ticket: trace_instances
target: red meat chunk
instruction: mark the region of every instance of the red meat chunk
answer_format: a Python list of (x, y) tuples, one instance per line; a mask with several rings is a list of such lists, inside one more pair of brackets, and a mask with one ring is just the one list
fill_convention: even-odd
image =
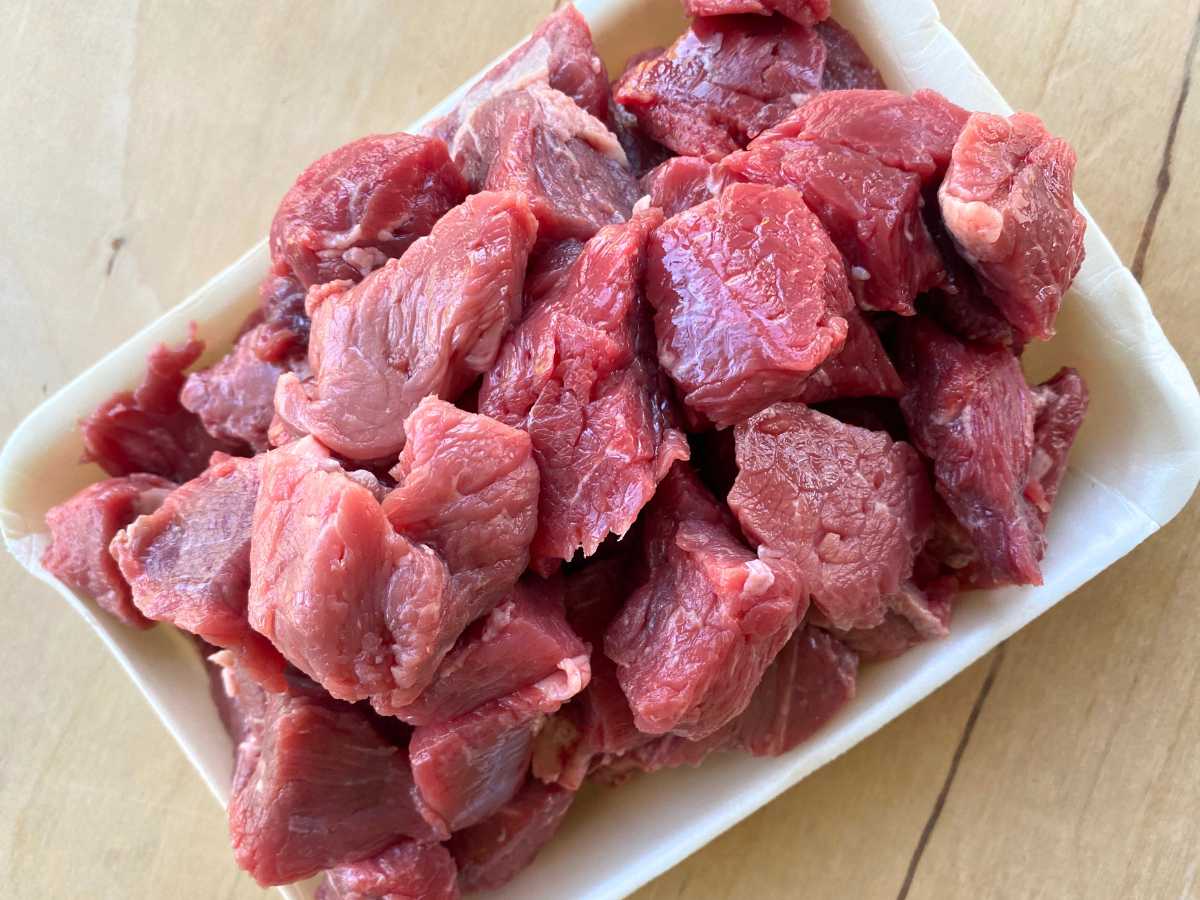
[(843, 314), (853, 306), (842, 261), (821, 224), (807, 209), (800, 194), (790, 189), (738, 184), (730, 187), (719, 196), (668, 220), (650, 238), (646, 278), (647, 296), (654, 309), (659, 361), (679, 388), (686, 406), (724, 428), (779, 400), (797, 396), (809, 374), (843, 346), (848, 326)]
[(448, 849), (442, 844), (403, 840), (372, 857), (354, 862), (346, 863), (328, 871), (316, 894), (316, 900), (457, 900), (461, 896), (458, 887), (456, 864)]
[(287, 692), (266, 695), (262, 729), (239, 744), (228, 817), (234, 854), (238, 864), (264, 886), (290, 883), (339, 865), (372, 856), (404, 836), (427, 842), (443, 839), (448, 835), (427, 821), (405, 750), (384, 737), (362, 709), (330, 699), (312, 684), (299, 679), (290, 683)]
[(863, 49), (853, 34), (830, 17), (814, 26), (826, 48), (826, 62), (823, 74), (822, 89), (826, 91), (855, 89), (878, 90), (886, 89), (886, 84), (879, 70)]
[(493, 363), (503, 337), (520, 312), (524, 267), (537, 230), (526, 200), (515, 194), (484, 193), (473, 196), (442, 218), (429, 235), (416, 241), (400, 260), (390, 261), (358, 285), (337, 281), (310, 292), (306, 305), (313, 318), (309, 354), (314, 379), (302, 382), (293, 374), (284, 374), (278, 381), (275, 399), (277, 413), (292, 430), (317, 436), (322, 443), (348, 459), (373, 460), (397, 453), (404, 444), (403, 419), (430, 393), (452, 401)]
[(324, 155), (304, 171), (284, 197), (270, 227), (270, 248), (274, 275), (296, 277), (305, 287), (342, 279), (357, 281), (389, 259), (400, 256), (416, 239), (428, 233), (436, 221), (466, 196), (467, 186), (440, 139), (399, 133), (366, 136)]
[(805, 382), (798, 398), (802, 403), (813, 404), (843, 398), (870, 397), (898, 397), (903, 391), (903, 385), (874, 328), (859, 312), (853, 310), (845, 314), (848, 325), (846, 341), (841, 351), (821, 365)]
[(1062, 480), (1065, 475), (1068, 455), (1085, 417), (1089, 401), (1089, 393), (1085, 381), (1075, 369), (1064, 368), (1049, 380), (1033, 389), (1035, 407), (1034, 442), (1029, 481), (1024, 494), (1037, 511), (1044, 526), (1048, 518)]
[(528, 775), (536, 736), (548, 714), (553, 713), (585, 687), (591, 674), (585, 657), (581, 663), (556, 672), (534, 684), (480, 706), (466, 714), (436, 724), (419, 726), (414, 730), (410, 747), (414, 777), (425, 802), (453, 832), (479, 824), (513, 799)]
[(586, 240), (602, 227), (627, 219), (637, 198), (637, 186), (621, 144), (603, 122), (580, 108), (564, 94), (537, 82), (519, 91), (511, 91), (484, 102), (464, 121), (452, 144), (455, 159), (474, 190), (511, 191), (525, 194), (539, 223), (539, 235), (550, 240), (572, 238)]
[(957, 581), (950, 576), (937, 579), (924, 589), (911, 582), (907, 583), (896, 593), (887, 598), (887, 613), (879, 624), (871, 628), (831, 629), (838, 638), (864, 661), (881, 661), (899, 656), (917, 644), (946, 637), (949, 633), (949, 623), (957, 590)]
[(263, 457), (235, 458), (216, 453), (208, 469), (168, 495), (157, 510), (136, 520), (115, 536), (110, 549), (132, 589), (133, 602), (146, 618), (170, 623), (200, 637), (211, 644), (234, 651), (245, 671), (271, 690), (282, 690), (285, 661), (266, 638), (251, 629), (247, 613), (252, 523)]
[(415, 725), (426, 725), (454, 718), (484, 704), (561, 673), (569, 680), (585, 680), (578, 674), (588, 667), (588, 649), (566, 623), (560, 593), (545, 582), (533, 579), (517, 584), (508, 599), (465, 633), (459, 643), (445, 658), (434, 682), (413, 704), (395, 711), (395, 715)]
[(805, 609), (791, 564), (758, 558), (740, 542), (727, 515), (684, 463), (677, 463), (646, 510), (644, 551), (649, 580), (635, 591), (607, 632), (604, 650), (618, 666), (618, 680), (630, 703), (638, 730), (655, 735), (669, 731), (694, 740), (707, 737), (743, 711), (767, 666), (792, 633)]
[(175, 487), (173, 483), (155, 475), (135, 474), (129, 476), (107, 479), (88, 486), (63, 503), (51, 508), (44, 517), (52, 540), (40, 559), (44, 568), (71, 589), (90, 598), (104, 610), (133, 628), (149, 628), (153, 623), (146, 619), (133, 603), (130, 588), (109, 551), (109, 545), (116, 533), (139, 516), (152, 513)]
[(779, 403), (755, 416), (735, 429), (739, 473), (728, 500), (746, 536), (759, 547), (760, 557), (790, 559), (802, 574), (804, 587), (824, 616), (837, 628), (870, 627), (880, 624), (887, 610), (885, 597), (899, 590), (912, 573), (914, 559), (927, 539), (932, 523), (932, 494), (922, 462), (913, 448), (884, 434), (848, 425), (796, 403)]
[(152, 350), (147, 359), (147, 373), (136, 390), (117, 392), (80, 423), (84, 447), (84, 462), (97, 462), (109, 475), (118, 476), (140, 473), (156, 474), (175, 482), (185, 481), (203, 472), (213, 451), (242, 452), (241, 445), (219, 440), (209, 435), (199, 418), (180, 404), (179, 395), (185, 381), (185, 370), (199, 359), (205, 344), (196, 338), (194, 325), (188, 340), (173, 349), (162, 343)]
[(460, 885), (466, 891), (492, 890), (503, 886), (531, 863), (539, 851), (556, 833), (574, 798), (574, 793), (555, 786), (546, 786), (530, 779), (513, 800), (484, 822), (455, 834), (450, 841), (450, 849), (458, 865)]
[(1054, 324), (1064, 296), (1084, 259), (1085, 220), (1075, 207), (1072, 186), (1076, 155), (1066, 142), (1049, 134), (1037, 117), (1021, 112), (1009, 118), (975, 112), (955, 145), (950, 165), (938, 193), (946, 227), (965, 257), (977, 270), (987, 294), (1024, 338), (1046, 340), (1055, 334)]
[(668, 159), (650, 171), (641, 179), (640, 186), (642, 193), (649, 196), (651, 206), (662, 209), (666, 217), (672, 217), (710, 199), (718, 194), (720, 186), (715, 179), (717, 172), (715, 164), (699, 157), (680, 156)]
[(616, 85), (614, 99), (635, 115), (643, 132), (679, 154), (695, 156), (724, 155), (741, 147), (765, 129), (769, 128), (820, 87), (825, 59), (825, 46), (812, 29), (781, 17), (734, 16), (698, 19), (663, 55), (644, 61), (624, 74)]
[(922, 219), (922, 191), (919, 177), (882, 164), (875, 157), (821, 138), (797, 137), (776, 137), (725, 158), (719, 166), (720, 176), (761, 184), (795, 187), (826, 229), (849, 268), (851, 288), (861, 309), (914, 314), (914, 297), (938, 284), (942, 276), (941, 259)]
[(683, 0), (683, 6), (688, 15), (695, 17), (746, 14), (751, 14), (767, 16), (778, 13), (803, 25), (811, 26), (828, 17), (830, 12), (831, 0)]
[(305, 310), (306, 288), (292, 276), (268, 275), (259, 285), (261, 326), (256, 332), (252, 344), (255, 355), (267, 362), (278, 362), (294, 355), (303, 356), (306, 352), (311, 322)]
[(640, 293), (648, 233), (663, 220), (657, 209), (638, 213), (630, 222), (605, 228), (585, 245), (578, 259), (550, 293), (531, 309), (504, 345), (494, 368), (484, 378), (480, 394), (480, 411), (528, 432), (542, 478), (538, 528), (532, 547), (535, 569), (546, 574), (581, 548), (589, 556), (610, 533), (625, 535), (674, 460), (688, 457), (686, 441), (674, 425), (651, 358), (649, 312)]

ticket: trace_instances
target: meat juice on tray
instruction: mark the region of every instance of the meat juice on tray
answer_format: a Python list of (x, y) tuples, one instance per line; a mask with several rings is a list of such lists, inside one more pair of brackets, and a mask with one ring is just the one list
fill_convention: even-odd
[(585, 780), (608, 785), (724, 752), (779, 756), (810, 738), (854, 697), (858, 668), (948, 635), (956, 601), (971, 589), (1040, 583), (1048, 519), (1087, 406), (1087, 383), (1073, 368), (1030, 386), (1018, 358), (1028, 342), (1047, 340), (1083, 256), (1084, 220), (1072, 205), (1073, 151), (1031, 115), (971, 114), (933, 91), (892, 92), (853, 35), (831, 18), (828, 0), (683, 0), (692, 25), (672, 46), (639, 52), (611, 85), (582, 16), (567, 4), (421, 134), (368, 135), (320, 158), (288, 190), (270, 227), (271, 270), (232, 350), (206, 369), (189, 372), (204, 348), (199, 336), (152, 351), (143, 383), (108, 400), (81, 423), (86, 455), (110, 475), (47, 513), (46, 569), (133, 629), (166, 623), (195, 636), (207, 657), (216, 701), (236, 747), (229, 825), (236, 861), (264, 886), (325, 874), (321, 898), (450, 898), (507, 884), (552, 838)]

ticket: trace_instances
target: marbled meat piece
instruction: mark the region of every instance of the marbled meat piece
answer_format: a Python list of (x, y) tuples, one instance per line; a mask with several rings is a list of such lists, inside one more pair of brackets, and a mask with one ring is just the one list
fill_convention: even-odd
[(630, 703), (638, 730), (654, 735), (671, 731), (695, 741), (707, 737), (743, 711), (768, 664), (794, 631), (807, 605), (789, 561), (759, 558), (739, 540), (729, 516), (684, 463), (677, 463), (646, 510), (644, 550), (648, 581), (634, 592), (606, 633), (605, 652), (617, 664), (619, 682)]
[(179, 397), (186, 378), (185, 371), (198, 360), (204, 349), (204, 343), (196, 337), (194, 324), (186, 341), (174, 348), (159, 343), (148, 355), (146, 375), (136, 389), (116, 393), (79, 423), (85, 450), (82, 461), (96, 463), (112, 476), (146, 473), (158, 475), (178, 483), (194, 477), (204, 470), (212, 453), (217, 450), (237, 454), (245, 452), (243, 445), (213, 438), (205, 429), (201, 419), (181, 405)]
[(844, 345), (848, 328), (844, 313), (852, 307), (844, 265), (829, 237), (798, 192), (785, 188), (735, 184), (723, 191), (720, 196), (667, 220), (649, 239), (646, 281), (647, 296), (654, 309), (659, 361), (678, 387), (685, 406), (721, 427), (730, 426), (776, 401), (797, 396), (810, 374)]
[(821, 87), (825, 91), (856, 89), (877, 90), (886, 89), (886, 84), (880, 72), (853, 34), (832, 18), (828, 18), (814, 26), (826, 48), (826, 60)]
[(284, 659), (267, 638), (250, 628), (247, 610), (249, 588), (252, 523), (264, 457), (238, 458), (216, 453), (205, 472), (171, 492), (156, 510), (135, 520), (116, 535), (111, 544), (111, 551), (131, 588), (134, 605), (149, 619), (168, 622), (218, 647), (233, 651), (245, 671), (271, 690), (283, 690)]
[(644, 61), (624, 74), (615, 86), (614, 99), (635, 115), (643, 132), (680, 155), (724, 155), (745, 145), (758, 134), (776, 123), (811, 94), (820, 91), (826, 48), (813, 29), (781, 17), (725, 16), (698, 19), (663, 55)]
[(457, 900), (460, 896), (455, 861), (444, 844), (424, 843), (407, 839), (394, 844), (372, 857), (340, 865), (326, 872), (324, 880), (317, 891), (316, 900)]
[(448, 845), (458, 865), (460, 885), (464, 891), (492, 890), (503, 886), (531, 863), (539, 851), (556, 833), (574, 799), (574, 792), (530, 780), (511, 801), (485, 821), (453, 835)]
[(407, 752), (383, 735), (364, 709), (331, 699), (305, 678), (290, 679), (286, 692), (267, 694), (261, 728), (239, 743), (228, 815), (234, 854), (238, 864), (264, 886), (291, 883), (327, 869), (374, 855), (405, 836), (424, 842), (443, 840), (449, 834), (431, 824), (415, 786)]
[(134, 605), (130, 588), (109, 550), (110, 543), (119, 530), (140, 516), (152, 513), (175, 487), (174, 483), (155, 475), (133, 474), (104, 480), (90, 485), (48, 511), (45, 518), (51, 541), (41, 557), (41, 566), (70, 588), (92, 599), (100, 608), (132, 627), (144, 629), (153, 625)]
[(400, 260), (391, 260), (357, 285), (341, 280), (312, 290), (306, 302), (313, 321), (308, 353), (314, 377), (306, 382), (287, 372), (279, 378), (275, 398), (276, 412), (295, 431), (314, 435), (326, 446), (348, 459), (373, 460), (397, 453), (404, 444), (403, 420), (424, 396), (433, 394), (452, 401), (493, 363), (504, 335), (520, 314), (524, 268), (538, 228), (524, 197), (506, 192), (475, 194), (442, 218), (429, 235), (416, 241)]
[(603, 226), (627, 220), (638, 197), (636, 181), (620, 143), (603, 122), (579, 107), (566, 95), (538, 82), (519, 90), (502, 94), (479, 105), (462, 124), (452, 144), (454, 157), (473, 190), (518, 192), (525, 196), (539, 224), (539, 235), (546, 240), (587, 239)]
[(1075, 206), (1072, 185), (1077, 156), (1067, 142), (1048, 133), (1039, 118), (1022, 112), (1008, 118), (984, 113), (974, 113), (954, 146), (951, 163), (939, 190), (942, 217), (957, 246), (979, 275), (985, 291), (1024, 338), (1048, 341), (1055, 333), (1055, 322), (1064, 296), (1083, 262), (1085, 219)]
[(447, 565), (433, 550), (394, 531), (372, 490), (350, 477), (320, 444), (309, 436), (265, 455), (253, 522), (249, 608), (251, 627), (267, 637), (292, 664), (318, 682), (334, 697), (352, 702), (365, 699), (396, 706), (412, 702), (432, 679), (438, 664), (459, 634), (452, 629), (458, 623)]
[(885, 434), (851, 426), (797, 403), (779, 403), (741, 423), (735, 430), (739, 473), (729, 497), (730, 506), (748, 539), (757, 546), (761, 558), (790, 560), (799, 570), (804, 588), (823, 615), (837, 628), (870, 627), (880, 624), (887, 610), (886, 597), (896, 592), (912, 574), (914, 561), (927, 539), (932, 523), (932, 493), (922, 460), (909, 444), (893, 441)]
[(959, 582), (953, 577), (945, 576), (936, 579), (923, 588), (911, 581), (902, 586), (900, 590), (887, 598), (887, 613), (879, 624), (870, 628), (837, 629), (830, 627), (830, 631), (864, 661), (880, 661), (897, 657), (918, 644), (948, 636), (950, 620)]
[(649, 197), (651, 206), (660, 208), (668, 219), (717, 195), (720, 187), (715, 177), (717, 173), (715, 164), (701, 157), (679, 156), (665, 161), (647, 173), (640, 181), (641, 192)]
[(831, 5), (830, 0), (683, 0), (683, 6), (689, 16), (696, 17), (747, 14), (767, 16), (777, 13), (803, 25), (812, 26), (828, 17)]
[(851, 289), (861, 309), (913, 315), (915, 296), (937, 285), (942, 277), (942, 262), (922, 218), (923, 197), (920, 177), (880, 163), (875, 157), (818, 137), (776, 137), (724, 158), (718, 168), (721, 177), (760, 184), (790, 186), (799, 192), (845, 258)]
[(528, 433), (542, 479), (537, 533), (531, 546), (535, 569), (545, 575), (580, 550), (590, 556), (609, 534), (625, 535), (675, 459), (687, 458), (686, 439), (676, 427), (654, 363), (649, 312), (641, 293), (647, 235), (662, 221), (661, 211), (651, 209), (637, 213), (630, 222), (607, 227), (590, 240), (556, 287), (530, 310), (503, 346), (494, 368), (484, 377), (479, 399), (481, 411)]
[(441, 139), (398, 133), (366, 136), (329, 152), (310, 165), (286, 193), (271, 224), (269, 244), (274, 276), (294, 276), (304, 287), (344, 279), (357, 281), (390, 258), (398, 257), (418, 238), (429, 233), (436, 221), (465, 198), (468, 188)]
[(1044, 526), (1047, 521), (1066, 470), (1068, 455), (1081, 427), (1088, 408), (1089, 394), (1087, 386), (1081, 375), (1073, 368), (1063, 368), (1049, 380), (1033, 389), (1035, 407), (1034, 444), (1028, 483), (1024, 495), (1035, 508)]
[(811, 374), (805, 382), (797, 399), (806, 404), (815, 404), (843, 398), (872, 397), (899, 397), (903, 391), (903, 385), (873, 326), (861, 313), (852, 310), (844, 314), (848, 324), (847, 340), (840, 352), (830, 358)]

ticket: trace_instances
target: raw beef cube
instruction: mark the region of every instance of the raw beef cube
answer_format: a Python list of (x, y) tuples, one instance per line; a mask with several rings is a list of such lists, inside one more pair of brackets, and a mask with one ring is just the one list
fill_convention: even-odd
[(615, 100), (635, 115), (643, 132), (677, 153), (690, 156), (724, 155), (741, 147), (765, 129), (769, 128), (820, 87), (826, 48), (812, 29), (780, 17), (733, 16), (699, 19), (662, 55), (641, 63), (621, 76), (614, 93)]
[(583, 250), (584, 243), (575, 239), (568, 239), (563, 241), (549, 242), (538, 242), (531, 254), (525, 276), (524, 289), (524, 308), (528, 311), (554, 290), (563, 277), (568, 273)]
[(747, 538), (758, 545), (760, 557), (790, 559), (802, 574), (804, 588), (827, 619), (837, 628), (870, 627), (880, 624), (887, 610), (885, 597), (899, 590), (912, 573), (914, 559), (927, 539), (932, 523), (932, 493), (921, 459), (909, 444), (892, 441), (887, 435), (847, 425), (797, 403), (777, 403), (736, 428), (738, 476), (728, 500)]
[(71, 589), (90, 598), (104, 610), (132, 627), (148, 629), (153, 623), (145, 618), (133, 603), (130, 588), (109, 551), (110, 543), (117, 532), (139, 516), (153, 512), (175, 487), (173, 483), (155, 475), (135, 474), (129, 476), (107, 479), (88, 486), (63, 503), (50, 509), (44, 518), (52, 541), (41, 557), (41, 566)]
[(266, 454), (254, 513), (249, 608), (251, 627), (267, 637), (291, 663), (321, 684), (334, 697), (351, 702), (369, 698), (393, 706), (411, 702), (432, 680), (439, 661), (459, 634), (451, 629), (457, 622), (446, 564), (430, 549), (394, 532), (373, 492), (347, 475), (324, 447), (309, 437)]
[(654, 168), (641, 179), (640, 186), (642, 193), (649, 196), (651, 206), (662, 209), (665, 216), (669, 218), (710, 199), (719, 193), (719, 186), (715, 180), (716, 168), (714, 163), (699, 157), (681, 156), (669, 159)]
[(149, 619), (168, 622), (216, 646), (234, 651), (245, 671), (271, 690), (283, 690), (284, 660), (267, 639), (250, 628), (247, 611), (250, 576), (251, 531), (263, 457), (237, 458), (215, 454), (208, 470), (170, 493), (158, 509), (133, 521), (112, 540), (111, 551), (131, 587), (134, 605)]
[(805, 382), (798, 399), (805, 404), (814, 404), (842, 398), (869, 397), (898, 397), (903, 391), (903, 385), (873, 326), (856, 310), (844, 314), (848, 324), (846, 341), (841, 351), (821, 365)]
[(338, 866), (328, 871), (316, 894), (316, 900), (457, 900), (460, 896), (455, 862), (448, 849), (442, 844), (403, 840), (372, 857)]
[(205, 344), (196, 338), (193, 324), (188, 340), (174, 349), (160, 343), (147, 357), (147, 372), (141, 384), (131, 392), (123, 391), (113, 395), (80, 423), (84, 447), (84, 461), (96, 463), (110, 475), (119, 476), (140, 473), (156, 474), (175, 482), (187, 481), (204, 470), (212, 453), (218, 450), (234, 453), (243, 452), (241, 445), (218, 440), (209, 435), (199, 417), (182, 406), (178, 397), (186, 379), (185, 372), (202, 354)]
[(683, 0), (683, 6), (688, 15), (695, 17), (746, 14), (751, 14), (767, 16), (778, 13), (803, 25), (811, 26), (828, 17), (830, 10), (830, 0)]
[(1033, 453), (1036, 404), (1016, 358), (1006, 350), (962, 343), (925, 319), (905, 323), (899, 337), (899, 368), (908, 388), (900, 402), (915, 446), (933, 462), (938, 492), (976, 545), (980, 558), (980, 576), (996, 583), (1041, 584), (1039, 563), (1044, 551), (1043, 527), (1036, 508), (1025, 498)]
[(602, 121), (608, 115), (609, 87), (607, 72), (595, 49), (587, 22), (571, 4), (567, 5), (544, 19), (529, 39), (486, 73), (465, 95), (454, 112), (431, 123), (425, 130), (440, 137), (453, 146), (455, 134), (477, 108), (488, 100), (536, 83), (545, 84), (569, 97), (582, 109)]
[(942, 275), (941, 259), (922, 219), (922, 191), (919, 177), (882, 164), (874, 157), (820, 138), (795, 137), (753, 143), (747, 150), (730, 155), (719, 164), (719, 175), (760, 184), (790, 186), (803, 194), (804, 201), (824, 226), (849, 267), (850, 285), (860, 308), (913, 315), (915, 296), (938, 284)]
[(478, 707), (463, 715), (437, 724), (418, 726), (414, 731), (410, 747), (414, 777), (425, 803), (444, 821), (451, 832), (474, 825), (489, 817), (512, 799), (526, 779), (530, 766), (534, 740), (547, 715), (552, 714), (587, 685), (591, 673), (585, 658), (581, 665), (558, 671), (532, 685)]
[(296, 277), (305, 287), (342, 279), (357, 281), (389, 259), (400, 256), (416, 239), (428, 233), (436, 221), (465, 198), (468, 189), (441, 139), (399, 133), (366, 136), (326, 154), (307, 168), (285, 195), (270, 226), (270, 248), (274, 275)]
[(604, 123), (580, 108), (566, 95), (537, 82), (520, 91), (511, 91), (479, 105), (465, 121), (452, 146), (454, 155), (473, 190), (512, 191), (525, 194), (539, 223), (539, 235), (550, 240), (572, 238), (586, 240), (603, 226), (627, 219), (637, 198), (637, 185), (620, 144)]
[(830, 17), (814, 26), (826, 48), (826, 59), (821, 88), (826, 91), (859, 89), (874, 90), (886, 89), (886, 84), (881, 74), (852, 33)]
[(687, 443), (668, 412), (651, 358), (649, 311), (640, 293), (647, 234), (662, 221), (660, 211), (649, 208), (624, 224), (609, 226), (592, 238), (557, 287), (529, 312), (504, 345), (494, 368), (485, 376), (480, 393), (480, 410), (528, 433), (542, 478), (538, 528), (532, 547), (535, 569), (545, 575), (580, 550), (590, 556), (609, 534), (625, 535), (674, 460), (687, 457)]
[(307, 308), (313, 318), (309, 352), (314, 378), (304, 382), (289, 372), (279, 378), (275, 399), (277, 413), (292, 430), (315, 435), (326, 446), (348, 459), (373, 460), (397, 453), (404, 444), (403, 419), (430, 393), (452, 401), (493, 364), (503, 336), (520, 314), (524, 267), (536, 234), (536, 223), (524, 198), (514, 194), (485, 193), (472, 196), (441, 219), (430, 234), (414, 243), (400, 260), (391, 260), (356, 286), (342, 280), (315, 289), (308, 295)]
[[(610, 98), (608, 117), (608, 126), (617, 137), (626, 153), (631, 171), (639, 178), (673, 155), (671, 151), (645, 134), (638, 123), (636, 116), (615, 100)], [(620, 76), (614, 82), (618, 81), (629, 71), (644, 62), (666, 53), (666, 47), (654, 46), (634, 54), (628, 58)]]
[(671, 731), (695, 741), (714, 733), (743, 710), (767, 666), (792, 633), (805, 609), (793, 568), (788, 562), (758, 558), (741, 543), (728, 516), (684, 463), (676, 463), (646, 511), (644, 554), (649, 580), (635, 591), (607, 632), (604, 651), (618, 665), (618, 678), (632, 708), (638, 729), (651, 735)]
[(949, 633), (949, 624), (958, 582), (950, 576), (937, 579), (923, 589), (911, 582), (907, 583), (896, 593), (887, 598), (888, 611), (881, 623), (871, 628), (857, 628), (845, 630), (832, 629), (833, 633), (864, 661), (881, 661), (899, 656), (917, 644), (946, 637)]
[(646, 278), (647, 296), (654, 309), (659, 361), (680, 389), (685, 405), (724, 428), (779, 400), (797, 396), (810, 373), (843, 347), (848, 327), (844, 314), (852, 305), (843, 263), (821, 224), (807, 209), (800, 194), (789, 189), (737, 184), (726, 189), (721, 195), (668, 220), (650, 237)]
[(1036, 509), (1044, 525), (1047, 520), (1066, 470), (1067, 458), (1087, 411), (1089, 395), (1086, 383), (1076, 370), (1064, 367), (1051, 379), (1033, 389), (1035, 406), (1034, 443), (1029, 482), (1026, 487), (1025, 496)]
[(653, 738), (639, 745), (622, 755), (604, 758), (589, 776), (592, 781), (611, 786), (621, 786), (637, 773), (651, 773), (666, 769), (686, 767), (699, 767), (711, 754), (736, 749), (736, 719), (711, 735), (697, 740), (692, 740), (670, 733)]
[[(383, 499), (382, 511), (398, 533), (435, 550), (445, 562), (450, 573), (453, 603), (446, 609), (442, 632), (453, 641), (472, 620), (490, 611), (507, 594), (528, 565), (530, 543), (537, 527), (539, 478), (528, 435), (486, 416), (468, 413), (432, 396), (423, 399), (404, 424), (409, 437), (396, 466), (390, 472), (399, 485)], [(437, 646), (438, 657), (450, 647)]]
[(228, 811), (233, 850), (238, 864), (264, 886), (290, 883), (326, 869), (374, 855), (404, 836), (427, 842), (444, 839), (448, 834), (431, 824), (415, 786), (407, 752), (380, 733), (363, 709), (333, 700), (305, 679), (294, 679), (286, 692), (267, 694), (261, 730), (240, 742)]
[(458, 865), (460, 886), (467, 892), (495, 889), (505, 884), (531, 863), (538, 852), (556, 833), (575, 796), (573, 792), (529, 780), (513, 800), (484, 822), (455, 834), (450, 841), (449, 847)]
[(530, 579), (518, 584), (507, 599), (465, 633), (460, 641), (445, 658), (437, 673), (437, 680), (412, 704), (395, 711), (394, 715), (416, 725), (427, 725), (459, 716), (489, 701), (508, 695), (560, 672), (570, 680), (584, 680), (577, 674), (588, 666), (588, 649), (566, 623), (560, 589), (539, 579)]
[(1075, 207), (1072, 186), (1076, 155), (1066, 142), (1049, 134), (1038, 117), (1020, 112), (1010, 118), (975, 112), (955, 145), (950, 165), (938, 193), (944, 222), (965, 258), (976, 268), (986, 292), (1024, 338), (1046, 340), (1055, 334), (1054, 324), (1063, 298), (1084, 259), (1085, 220)]
[(759, 144), (795, 138), (817, 138), (872, 156), (885, 165), (919, 175), (925, 184), (936, 183), (946, 171), (955, 144), (970, 114), (933, 90), (920, 90), (911, 95), (885, 90), (841, 90), (821, 93), (812, 97), (758, 139)]
[(264, 360), (257, 351), (258, 347), (267, 345), (274, 338), (267, 333), (274, 327), (260, 322), (240, 336), (232, 351), (208, 369), (189, 375), (180, 394), (180, 401), (184, 408), (196, 414), (210, 435), (221, 441), (246, 444), (257, 453), (269, 449), (268, 432), (274, 413), (274, 396), (277, 379), (286, 371), (296, 372), (301, 379), (307, 376), (307, 361), (302, 347), (276, 360)]
[(265, 362), (277, 362), (294, 355), (303, 356), (306, 352), (311, 322), (305, 310), (306, 288), (292, 276), (268, 275), (259, 285), (261, 326), (255, 333), (253, 348), (256, 355)]

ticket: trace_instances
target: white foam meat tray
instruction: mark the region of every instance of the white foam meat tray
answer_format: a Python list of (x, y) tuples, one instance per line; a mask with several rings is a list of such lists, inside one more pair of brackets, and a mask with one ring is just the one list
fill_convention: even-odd
[[(1051, 343), (1033, 347), (1024, 360), (1031, 379), (1040, 380), (1065, 363), (1080, 368), (1092, 390), (1091, 408), (1050, 523), (1043, 586), (974, 593), (957, 608), (950, 638), (918, 647), (897, 660), (863, 669), (857, 698), (812, 740), (777, 760), (731, 755), (714, 758), (698, 769), (660, 773), (615, 790), (585, 791), (559, 834), (532, 866), (495, 898), (619, 898), (635, 890), (887, 723), (1147, 538), (1179, 512), (1200, 480), (1200, 396), (1183, 362), (1167, 341), (1144, 294), (1100, 230), (1088, 216), (1087, 259), (1059, 318), (1059, 336)], [(184, 339), (190, 320), (198, 322), (212, 360), (230, 346), (243, 317), (257, 303), (256, 286), (269, 264), (265, 241), (39, 406), (16, 430), (0, 455), (0, 523), (8, 548), (30, 572), (53, 586), (99, 635), (148, 700), (215, 795), (225, 803), (231, 774), (231, 746), (212, 705), (200, 658), (187, 640), (167, 627), (140, 632), (127, 629), (58, 582), (37, 562), (47, 542), (43, 517), (47, 509), (102, 475), (96, 467), (77, 465), (82, 447), (75, 423), (111, 393), (137, 384), (152, 345)], [(835, 0), (834, 14), (861, 39), (893, 88), (934, 88), (968, 109), (1007, 113), (1012, 110), (946, 28), (930, 0)], [(676, 0), (579, 0), (611, 72), (634, 51), (673, 40), (685, 24)], [(311, 884), (280, 889), (292, 900), (311, 897)], [(453, 104), (462, 88), (426, 116), (438, 116)]]

